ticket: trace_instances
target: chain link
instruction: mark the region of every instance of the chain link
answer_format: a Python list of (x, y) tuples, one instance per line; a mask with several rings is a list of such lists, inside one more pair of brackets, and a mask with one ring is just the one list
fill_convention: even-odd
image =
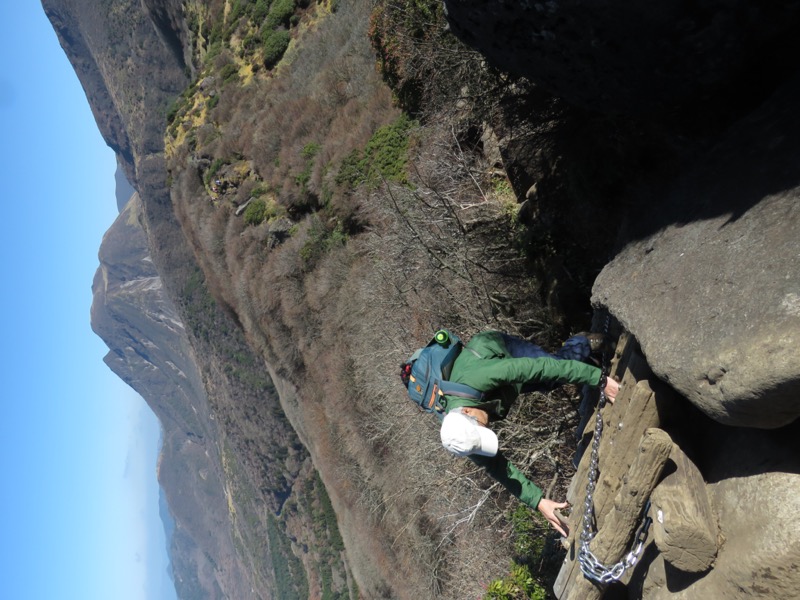
[[(594, 496), (599, 468), (599, 448), (603, 427), (602, 410), (606, 403), (605, 389), (601, 389), (597, 409), (586, 490), (578, 556), (578, 560), (581, 570), (586, 577), (601, 584), (607, 584), (621, 579), (627, 570), (635, 565), (641, 556), (652, 520), (648, 515), (650, 504), (649, 500), (645, 506), (643, 519), (635, 535), (631, 549), (620, 562), (612, 565), (605, 565), (590, 551), (589, 544), (595, 535)], [(608, 334), (611, 314), (607, 313), (602, 332), (605, 338)], [(608, 366), (604, 348), (601, 360), (601, 367), (606, 376)]]

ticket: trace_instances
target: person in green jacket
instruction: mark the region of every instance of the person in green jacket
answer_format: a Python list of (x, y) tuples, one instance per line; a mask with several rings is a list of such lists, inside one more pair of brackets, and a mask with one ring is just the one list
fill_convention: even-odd
[(478, 400), (446, 395), (446, 406), (441, 428), (442, 445), (455, 455), (466, 456), (479, 465), (525, 504), (540, 511), (547, 520), (562, 535), (567, 536), (567, 526), (554, 511), (568, 507), (566, 502), (557, 502), (543, 497), (543, 492), (499, 452), (497, 435), (489, 428), (490, 423), (506, 418), (519, 393), (550, 389), (559, 384), (569, 383), (603, 387), (607, 399), (613, 403), (620, 385), (611, 378), (605, 378), (599, 368), (585, 362), (603, 343), (601, 334), (580, 334), (572, 337), (553, 355), (533, 343), (497, 331), (486, 331), (473, 336), (463, 349), (453, 365), (450, 381), (467, 385), (484, 393), (484, 399)]

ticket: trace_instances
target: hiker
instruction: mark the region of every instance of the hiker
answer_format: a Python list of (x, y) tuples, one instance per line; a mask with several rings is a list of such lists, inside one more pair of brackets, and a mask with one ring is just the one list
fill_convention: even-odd
[[(497, 435), (489, 428), (489, 423), (505, 419), (520, 393), (551, 390), (558, 384), (569, 383), (603, 387), (607, 400), (613, 402), (619, 390), (619, 383), (603, 375), (601, 369), (585, 362), (602, 347), (605, 338), (600, 334), (579, 334), (571, 338), (553, 355), (531, 342), (497, 331), (487, 331), (475, 335), (462, 349), (456, 336), (454, 344), (446, 343), (454, 348), (455, 361), (446, 366), (445, 373), (438, 382), (443, 391), (436, 400), (436, 409), (442, 419), (441, 438), (444, 448), (459, 456), (466, 456), (483, 468), (523, 503), (540, 511), (551, 525), (562, 535), (567, 536), (567, 525), (554, 512), (567, 507), (568, 503), (544, 499), (542, 491), (499, 452)], [(411, 382), (418, 381), (411, 374), (415, 359), (420, 357), (421, 348), (402, 367), (401, 377), (412, 394)], [(435, 340), (442, 344), (438, 331)]]

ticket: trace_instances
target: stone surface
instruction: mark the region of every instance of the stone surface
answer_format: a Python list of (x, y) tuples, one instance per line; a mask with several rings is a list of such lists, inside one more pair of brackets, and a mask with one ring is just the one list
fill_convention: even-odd
[(656, 600), (686, 600), (700, 598), (723, 598), (730, 600), (750, 598), (791, 599), (800, 597), (800, 523), (797, 517), (798, 493), (800, 486), (798, 443), (798, 428), (797, 424), (776, 432), (721, 427), (719, 433), (709, 436), (707, 455), (710, 500), (718, 517), (722, 543), (718, 557), (712, 569), (702, 577), (673, 570), (659, 557), (650, 565), (640, 597)]
[[(768, 86), (772, 75), (792, 62), (797, 53), (793, 52), (800, 9), (796, 3), (783, 2), (764, 4), (731, 0), (690, 3), (672, 0), (646, 4), (608, 0), (588, 3), (577, 0), (530, 2), (487, 2), (476, 0), (445, 0), (450, 29), (464, 42), (480, 51), (497, 67), (528, 78), (573, 103), (595, 110), (633, 112), (653, 110), (717, 92), (739, 78), (756, 76), (762, 88)], [(737, 87), (738, 97), (751, 91)]]
[(654, 372), (669, 383), (713, 419), (725, 424), (769, 428), (786, 425), (800, 416), (800, 241), (800, 117), (795, 109), (800, 83), (796, 77), (757, 112), (741, 123), (684, 178), (664, 194), (664, 198), (642, 198), (640, 215), (632, 214), (631, 241), (598, 276), (593, 291), (593, 301), (608, 307), (624, 326), (636, 336)]
[[(642, 437), (629, 470), (602, 527), (598, 531), (591, 543), (591, 548), (596, 557), (606, 565), (617, 564), (626, 553), (626, 545), (633, 536), (640, 522), (640, 516), (645, 505), (668, 460), (673, 444), (668, 434), (659, 428), (648, 428)], [(590, 600), (603, 597), (602, 591), (595, 583), (583, 577), (578, 577), (567, 591), (559, 596), (562, 600)]]

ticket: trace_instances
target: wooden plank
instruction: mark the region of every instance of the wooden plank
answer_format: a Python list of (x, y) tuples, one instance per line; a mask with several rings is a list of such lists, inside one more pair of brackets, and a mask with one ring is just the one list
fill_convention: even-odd
[(651, 499), (654, 517), (653, 532), (655, 543), (667, 562), (677, 569), (692, 573), (700, 573), (710, 569), (716, 557), (718, 548), (718, 530), (703, 478), (698, 469), (683, 451), (676, 444), (670, 457), (675, 466), (675, 471), (666, 476), (654, 491)]
[[(640, 381), (638, 377), (651, 375), (633, 337), (623, 333), (620, 339), (610, 371), (621, 378), (623, 386), (614, 405), (608, 404), (603, 410), (603, 430), (599, 452), (599, 476), (594, 496), (595, 516), (601, 528), (625, 475), (633, 461), (642, 435), (648, 427), (657, 427), (660, 423), (655, 394), (646, 379)], [(576, 581), (583, 578), (576, 560), (577, 537), (581, 534), (588, 471), (591, 455), (591, 437), (594, 431), (596, 412), (586, 423), (583, 442), (587, 445), (567, 493), (567, 499), (573, 507), (569, 520), (570, 534), (565, 542), (568, 552), (554, 586), (554, 591), (559, 598), (565, 596)]]
[[(636, 456), (625, 477), (624, 482), (614, 500), (613, 509), (609, 511), (604, 524), (590, 544), (591, 551), (604, 565), (612, 565), (620, 561), (627, 552), (635, 531), (639, 524), (643, 508), (660, 477), (674, 445), (668, 434), (662, 430), (650, 427), (643, 435)], [(601, 597), (604, 588), (584, 577), (579, 577), (558, 597), (564, 600), (594, 600)]]

